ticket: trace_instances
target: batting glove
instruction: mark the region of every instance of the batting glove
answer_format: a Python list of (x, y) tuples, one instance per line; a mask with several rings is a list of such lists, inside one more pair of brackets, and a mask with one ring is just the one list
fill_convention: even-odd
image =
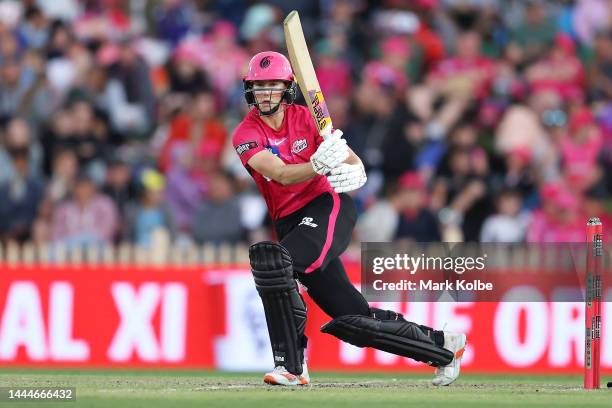
[(332, 169), (330, 174), (327, 178), (335, 192), (339, 193), (346, 192), (358, 189), (366, 183), (367, 179), (364, 167), (362, 163), (352, 165), (352, 164), (341, 163), (338, 167)]
[(316, 152), (311, 156), (310, 161), (315, 172), (322, 175), (329, 173), (329, 171), (337, 166), (348, 158), (349, 153), (347, 144), (345, 139), (342, 139), (343, 132), (341, 130), (335, 129), (329, 137), (324, 140), (318, 147)]

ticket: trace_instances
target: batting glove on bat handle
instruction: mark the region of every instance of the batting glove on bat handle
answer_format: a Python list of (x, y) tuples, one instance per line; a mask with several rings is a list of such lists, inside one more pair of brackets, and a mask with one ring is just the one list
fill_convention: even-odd
[(310, 160), (313, 168), (316, 173), (324, 175), (347, 159), (349, 154), (348, 147), (345, 139), (342, 139), (342, 131), (335, 129), (331, 136), (323, 141), (318, 147), (316, 152), (311, 156)]

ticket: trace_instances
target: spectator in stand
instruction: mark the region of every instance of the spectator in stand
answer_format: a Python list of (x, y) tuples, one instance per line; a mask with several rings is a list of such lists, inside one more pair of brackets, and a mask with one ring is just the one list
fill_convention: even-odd
[(119, 157), (114, 157), (107, 163), (106, 172), (106, 179), (102, 189), (103, 193), (113, 200), (118, 211), (121, 219), (127, 220), (127, 208), (129, 203), (133, 202), (136, 198), (136, 188), (132, 180), (132, 172), (129, 163)]
[(497, 197), (497, 213), (488, 217), (485, 221), (482, 228), (480, 236), (480, 241), (486, 243), (519, 243), (524, 241), (530, 219), (529, 213), (521, 210), (522, 204), (522, 200), (521, 193), (517, 190), (503, 190)]
[(428, 207), (428, 198), (425, 184), (419, 173), (411, 172), (407, 172), (400, 177), (399, 182), (399, 188), (403, 191), (405, 204), (400, 213), (399, 223), (395, 237), (396, 240), (406, 240), (418, 242), (433, 242), (441, 240), (441, 232), (436, 217)]
[(15, 173), (11, 179), (0, 184), (0, 241), (14, 241), (23, 242), (31, 238), (31, 230), (44, 194), (44, 180), (38, 176), (30, 174), (29, 151), (28, 146), (20, 147), (15, 146), (8, 150), (14, 166)]
[(19, 35), (23, 40), (26, 47), (37, 50), (42, 50), (47, 43), (49, 36), (49, 29), (50, 23), (48, 18), (37, 6), (29, 6), (25, 11), (23, 24), (18, 30)]
[(612, 29), (606, 29), (598, 32), (595, 38), (594, 49), (594, 56), (589, 68), (589, 81), (588, 88), (590, 96), (596, 100), (607, 100), (612, 99)]
[(583, 99), (584, 95), (584, 69), (582, 64), (576, 55), (575, 46), (572, 39), (567, 34), (557, 34), (555, 41), (555, 46), (549, 50), (546, 57), (539, 59), (527, 69), (525, 76), (534, 93), (543, 90), (551, 90), (559, 94), (564, 101), (569, 102)]
[(41, 174), (42, 160), (43, 153), (39, 145), (33, 138), (30, 127), (25, 120), (18, 118), (14, 118), (7, 123), (3, 136), (0, 134), (0, 183), (8, 181), (16, 176), (16, 171), (10, 151), (26, 150), (28, 156), (27, 161), (29, 167), (28, 174), (33, 177), (37, 177)]
[(52, 171), (53, 162), (57, 153), (64, 150), (73, 150), (70, 140), (74, 131), (74, 122), (70, 110), (66, 108), (62, 108), (55, 111), (54, 115), (49, 118), (49, 122), (43, 127), (41, 138), (41, 143), (44, 153), (43, 169), (46, 176), (50, 176)]
[(449, 136), (445, 142), (444, 145), (439, 148), (441, 150), (438, 155), (438, 160), (430, 164), (434, 167), (437, 168), (439, 173), (443, 173), (448, 174), (450, 171), (450, 154), (455, 150), (464, 150), (472, 154), (473, 154), (482, 149), (478, 145), (478, 131), (475, 125), (475, 119), (472, 117), (466, 117), (449, 132)]
[(402, 94), (408, 88), (408, 62), (410, 55), (410, 48), (406, 38), (397, 36), (385, 39), (380, 45), (381, 51), (381, 59), (369, 62), (364, 68), (364, 76), (380, 83), (391, 85), (398, 94)]
[(64, 57), (68, 52), (69, 47), (75, 39), (70, 26), (61, 20), (54, 20), (49, 29), (49, 40), (46, 45), (45, 52), (47, 60), (51, 60)]
[(126, 224), (126, 234), (125, 238), (139, 246), (148, 247), (151, 245), (153, 233), (159, 229), (165, 230), (172, 239), (176, 235), (176, 230), (174, 220), (170, 211), (164, 201), (163, 191), (165, 187), (165, 179), (161, 173), (151, 169), (144, 170), (140, 178), (142, 189), (141, 196), (138, 203), (132, 203), (127, 207), (125, 220)]
[(471, 152), (464, 149), (456, 149), (449, 154), (449, 167), (448, 172), (440, 172), (434, 181), (432, 200), (432, 207), (434, 211), (440, 211), (440, 222), (445, 225), (454, 226), (461, 226), (464, 241), (478, 241), (481, 227), (484, 220), (489, 214), (491, 210), (490, 198), (488, 194), (487, 174), (479, 174), (482, 169), (474, 165), (487, 159), (482, 150)]
[(159, 37), (174, 47), (190, 32), (195, 22), (195, 11), (189, 2), (182, 0), (164, 0), (157, 5), (154, 11), (154, 20), (156, 31)]
[[(173, 166), (171, 153), (176, 143), (185, 143), (196, 152), (206, 148), (210, 151), (216, 151), (220, 154), (224, 147), (226, 142), (227, 134), (222, 122), (217, 117), (217, 113), (215, 108), (214, 97), (210, 91), (204, 90), (194, 95), (184, 112), (177, 115), (172, 121), (169, 128), (165, 143), (160, 154), (160, 168), (165, 172)], [(218, 155), (215, 159), (219, 160)]]
[(378, 63), (366, 67), (362, 73), (363, 80), (356, 89), (355, 98), (356, 119), (354, 121), (357, 139), (365, 140), (365, 161), (368, 166), (375, 169), (379, 169), (384, 166), (384, 159), (381, 149), (394, 132), (400, 128), (406, 114), (405, 106), (401, 102), (402, 90), (395, 80), (397, 79), (392, 72), (382, 65)]
[(53, 204), (57, 204), (66, 199), (73, 187), (78, 174), (79, 167), (78, 160), (75, 154), (72, 150), (65, 149), (63, 150), (58, 150), (54, 155), (52, 165), (52, 171), (51, 176), (47, 184), (47, 192), (46, 197), (49, 202)]
[(584, 218), (580, 209), (579, 198), (570, 192), (565, 185), (557, 183), (548, 183), (542, 187), (540, 194), (542, 203), (541, 209), (534, 211), (532, 222), (529, 225), (527, 235), (527, 241), (533, 243), (573, 243), (584, 242)]
[(44, 198), (40, 203), (36, 217), (32, 225), (32, 242), (38, 245), (45, 245), (52, 242), (52, 226), (54, 206), (48, 198)]
[(400, 213), (406, 205), (405, 202), (405, 190), (398, 187), (397, 183), (388, 183), (384, 197), (376, 201), (358, 218), (355, 230), (357, 238), (361, 241), (380, 242), (391, 242), (395, 237), (399, 223)]
[(237, 34), (236, 29), (233, 24), (225, 21), (218, 21), (214, 25), (210, 34), (203, 36), (197, 46), (201, 65), (211, 82), (217, 98), (218, 106), (225, 106), (229, 98), (231, 93), (241, 80), (244, 74), (245, 67), (249, 59), (248, 55), (242, 47), (236, 42)]
[(546, 53), (553, 43), (557, 29), (555, 19), (549, 14), (547, 6), (544, 0), (528, 0), (526, 9), (525, 18), (523, 22), (515, 28), (512, 34), (512, 42), (519, 47), (522, 55), (520, 60), (527, 63), (533, 61)]
[(45, 195), (39, 207), (36, 219), (32, 227), (32, 238), (35, 243), (40, 244), (45, 244), (52, 241), (52, 228), (54, 209), (61, 203), (68, 199), (71, 191), (73, 191), (74, 186), (79, 170), (78, 160), (73, 150), (61, 149), (54, 152), (51, 161), (51, 167), (50, 176), (47, 183)]
[(528, 208), (534, 208), (536, 176), (531, 166), (532, 160), (532, 155), (530, 150), (525, 147), (516, 147), (505, 155), (503, 171), (501, 173), (494, 176), (494, 189), (498, 191), (511, 190), (517, 190), (521, 198), (525, 200), (524, 205)]
[(408, 95), (408, 103), (411, 110), (422, 120), (426, 123), (426, 132), (428, 139), (437, 140), (443, 139), (469, 109), (472, 104), (485, 98), (489, 93), (494, 71), (493, 61), (481, 54), (481, 37), (477, 32), (467, 31), (459, 34), (457, 41), (456, 55), (441, 60), (429, 71), (424, 84), (415, 87)]
[(87, 174), (81, 173), (77, 179), (70, 199), (58, 205), (53, 214), (52, 227), (52, 238), (54, 242), (64, 244), (70, 247), (89, 245), (109, 244), (113, 242), (118, 231), (119, 221), (117, 210), (112, 200), (99, 192), (94, 180)]
[(459, 34), (457, 41), (456, 55), (442, 59), (428, 75), (428, 82), (439, 94), (449, 96), (473, 97), (482, 98), (488, 95), (491, 80), (494, 73), (494, 65), (492, 60), (482, 54), (482, 40), (480, 34), (474, 31), (466, 31)]
[(194, 48), (187, 45), (176, 49), (167, 66), (167, 70), (169, 77), (170, 92), (174, 93), (189, 94), (198, 93), (210, 89), (209, 81), (206, 75), (199, 65), (199, 56)]
[(176, 144), (172, 147), (171, 156), (171, 166), (167, 172), (167, 187), (164, 193), (167, 204), (177, 225), (177, 234), (189, 235), (193, 224), (193, 219), (196, 210), (200, 202), (205, 199), (208, 188), (207, 182), (197, 170), (196, 163), (197, 159), (187, 143), (181, 142)]
[(105, 0), (104, 2), (94, 1), (86, 1), (83, 5), (83, 11), (73, 22), (74, 29), (79, 38), (86, 41), (102, 41), (108, 38), (119, 38), (129, 33), (130, 25), (129, 16), (124, 13), (121, 6), (121, 2), (116, 0)]
[[(0, 120), (8, 120), (12, 115), (19, 114), (21, 106), (25, 101), (27, 96), (36, 85), (36, 73), (25, 62), (16, 50), (13, 55), (2, 55), (0, 67)], [(14, 47), (1, 43), (4, 42), (16, 43), (14, 36), (10, 34), (4, 34), (0, 39), (0, 48)]]
[(412, 114), (408, 113), (403, 123), (396, 128), (391, 129), (381, 148), (381, 152), (383, 155), (383, 162), (382, 166), (384, 175), (386, 180), (398, 179), (403, 173), (417, 169), (417, 155), (423, 150), (422, 146), (425, 142), (425, 129), (421, 122)]
[(127, 102), (138, 108), (139, 114), (133, 116), (128, 136), (139, 137), (144, 137), (154, 126), (154, 122), (156, 118), (155, 111), (155, 97), (149, 68), (146, 61), (138, 54), (133, 39), (125, 39), (119, 46), (117, 61), (110, 67), (111, 77), (118, 80), (121, 85), (126, 98)]
[(349, 98), (352, 87), (352, 82), (350, 65), (339, 56), (340, 50), (334, 48), (334, 44), (330, 41), (326, 39), (316, 44), (315, 48), (316, 68), (317, 77), (322, 90), (326, 96), (338, 94), (345, 98)]
[(609, 195), (605, 189), (597, 188), (593, 188), (586, 192), (584, 199), (584, 212), (588, 217), (595, 216), (599, 217), (604, 227), (604, 243), (611, 242), (612, 236), (612, 228), (605, 228), (606, 225), (612, 225), (612, 214), (606, 207), (606, 201), (609, 197)]
[(58, 149), (74, 149), (81, 166), (92, 166), (96, 161), (98, 165), (102, 165), (108, 153), (109, 145), (108, 137), (109, 133), (108, 127), (102, 118), (97, 116), (92, 106), (88, 101), (82, 100), (77, 100), (69, 106), (67, 113), (68, 117), (64, 120), (70, 122), (65, 124), (58, 124), (61, 138), (52, 141), (51, 147), (52, 151)]
[(579, 194), (590, 188), (600, 180), (602, 173), (598, 161), (603, 143), (601, 132), (594, 120), (594, 118), (590, 110), (586, 108), (579, 108), (571, 115), (569, 123), (568, 130), (562, 137), (560, 144), (563, 174), (570, 187)]
[(239, 197), (235, 195), (233, 181), (228, 174), (221, 173), (217, 173), (210, 176), (208, 198), (200, 205), (196, 211), (193, 223), (193, 228), (192, 232), (195, 240), (199, 243), (236, 243), (245, 238), (245, 230), (241, 220), (241, 210)]

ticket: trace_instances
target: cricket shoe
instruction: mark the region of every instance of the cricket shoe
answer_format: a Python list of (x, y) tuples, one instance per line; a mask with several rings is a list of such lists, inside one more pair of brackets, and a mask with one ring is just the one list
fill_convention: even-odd
[(272, 371), (265, 374), (264, 377), (264, 382), (271, 385), (295, 386), (298, 385), (307, 385), (310, 383), (310, 379), (306, 363), (303, 363), (303, 371), (301, 375), (296, 375), (288, 372), (284, 366), (279, 366), (275, 367)]
[(435, 371), (435, 376), (432, 383), (437, 386), (447, 386), (454, 382), (458, 377), (460, 373), (460, 367), (461, 361), (465, 348), (467, 342), (466, 335), (462, 333), (445, 332), (444, 333), (444, 348), (452, 352), (454, 356), (453, 360), (448, 365), (437, 367)]

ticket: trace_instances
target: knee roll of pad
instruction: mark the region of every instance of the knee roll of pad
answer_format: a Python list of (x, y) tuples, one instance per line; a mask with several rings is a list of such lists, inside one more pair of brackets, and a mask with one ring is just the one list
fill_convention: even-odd
[(307, 340), (304, 334), (306, 319), (306, 306), (300, 294), (294, 276), (291, 256), (285, 248), (278, 244), (271, 242), (261, 242), (250, 247), (249, 255), (252, 271), (257, 289), (263, 304), (274, 357), (274, 365), (282, 365), (292, 374), (301, 374), (303, 370), (302, 366), (304, 350), (306, 346)]

